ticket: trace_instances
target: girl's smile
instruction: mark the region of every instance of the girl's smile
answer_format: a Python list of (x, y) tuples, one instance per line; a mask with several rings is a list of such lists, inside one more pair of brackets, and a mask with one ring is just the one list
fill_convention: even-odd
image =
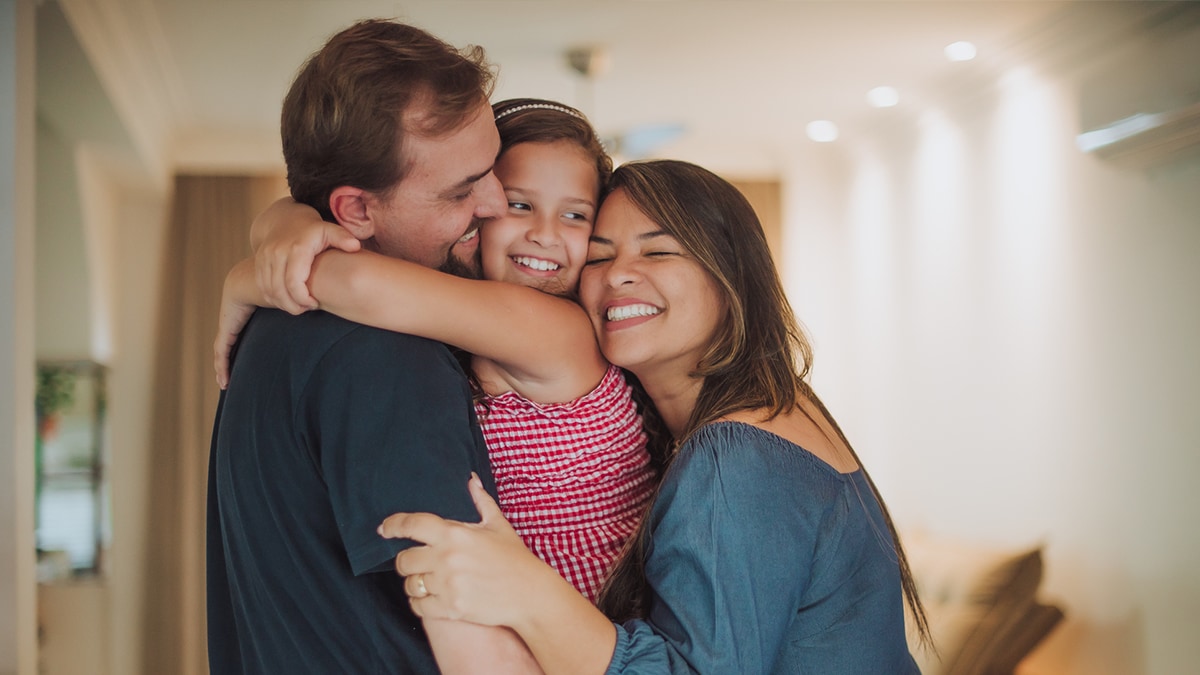
[(595, 214), (599, 183), (594, 161), (575, 143), (565, 140), (549, 142), (525, 142), (512, 146), (498, 160), (495, 171), (504, 186), (508, 207), (504, 215), (488, 221), (483, 225), (480, 246), (484, 277), (490, 280), (506, 281), (561, 295), (574, 293), (586, 255), (587, 245)]

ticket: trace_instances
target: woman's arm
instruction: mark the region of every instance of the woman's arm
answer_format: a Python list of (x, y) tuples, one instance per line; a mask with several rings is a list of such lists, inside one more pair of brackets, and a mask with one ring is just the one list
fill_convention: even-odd
[(502, 282), (464, 279), (415, 264), (366, 251), (352, 254), (329, 250), (316, 258), (309, 284), (313, 295), (319, 299), (320, 308), (360, 323), (443, 341), (498, 363), (509, 386), (531, 400), (547, 403), (565, 402), (587, 393), (599, 382), (608, 367), (597, 346), (590, 320), (576, 303), (523, 286)]
[(415, 613), (427, 621), (435, 619), (465, 620), (486, 625), (507, 625), (517, 631), (546, 673), (602, 674), (613, 655), (617, 628), (573, 587), (526, 548), (475, 476), (468, 486), (482, 519), (478, 524), (449, 521), (430, 514), (399, 514), (389, 517), (379, 528), (381, 535), (392, 538), (407, 537), (427, 544), (401, 552), (396, 559), (397, 572), (407, 576), (405, 586)]

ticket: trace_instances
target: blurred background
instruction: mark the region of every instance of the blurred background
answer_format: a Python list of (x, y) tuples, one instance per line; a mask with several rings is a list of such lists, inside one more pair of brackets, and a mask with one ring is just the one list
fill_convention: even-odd
[[(295, 71), (331, 34), (360, 18), (394, 17), (423, 27), (455, 45), (481, 44), (500, 70), (495, 97), (554, 98), (585, 110), (619, 160), (667, 156), (696, 162), (731, 179), (748, 194), (767, 226), (792, 303), (816, 346), (813, 383), (874, 475), (898, 525), (913, 538), (925, 592), (950, 643), (1029, 624), (1029, 615), (1014, 614), (1002, 628), (980, 619), (999, 605), (979, 606), (979, 580), (964, 570), (1037, 557), (1034, 598), (1064, 615), (1021, 643), (1019, 674), (1175, 675), (1200, 663), (1200, 495), (1200, 357), (1200, 2), (1138, 2), (552, 0), (1, 0), (0, 16), (0, 381), (0, 673), (203, 673), (205, 667), (203, 553), (208, 438), (217, 396), (210, 350), (223, 272), (248, 251), (248, 222), (261, 207), (285, 193), (278, 137), (279, 105)], [(992, 672), (950, 667), (953, 654), (926, 672)]]

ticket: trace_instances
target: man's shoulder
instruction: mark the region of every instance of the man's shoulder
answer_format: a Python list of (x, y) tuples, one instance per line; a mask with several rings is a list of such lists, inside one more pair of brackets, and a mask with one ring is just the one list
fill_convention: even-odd
[(365, 346), (373, 344), (389, 348), (386, 353), (376, 354), (381, 358), (389, 354), (396, 358), (428, 358), (431, 354), (450, 355), (449, 349), (445, 344), (422, 337), (382, 329), (354, 322), (324, 311), (314, 311), (295, 316), (273, 309), (260, 309), (246, 329), (245, 337), (249, 338), (252, 334), (279, 348), (286, 344), (300, 350), (324, 351), (336, 345), (347, 341)]
[(398, 333), (355, 323), (326, 312), (315, 311), (293, 316), (279, 310), (259, 309), (241, 336), (234, 355), (234, 371), (278, 372), (281, 367), (303, 381), (319, 371), (342, 370), (352, 373), (405, 371), (417, 377), (454, 382), (465, 379), (465, 375), (450, 349), (442, 343), (417, 336)]

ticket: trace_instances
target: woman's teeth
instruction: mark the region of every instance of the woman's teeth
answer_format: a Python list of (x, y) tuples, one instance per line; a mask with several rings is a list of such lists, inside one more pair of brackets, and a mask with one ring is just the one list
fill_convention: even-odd
[(518, 264), (540, 271), (555, 271), (561, 267), (557, 264), (549, 261), (528, 257), (513, 257), (512, 259)]
[(610, 321), (619, 321), (644, 316), (656, 315), (660, 313), (660, 309), (651, 305), (643, 304), (628, 305), (611, 307), (607, 310), (607, 319)]

